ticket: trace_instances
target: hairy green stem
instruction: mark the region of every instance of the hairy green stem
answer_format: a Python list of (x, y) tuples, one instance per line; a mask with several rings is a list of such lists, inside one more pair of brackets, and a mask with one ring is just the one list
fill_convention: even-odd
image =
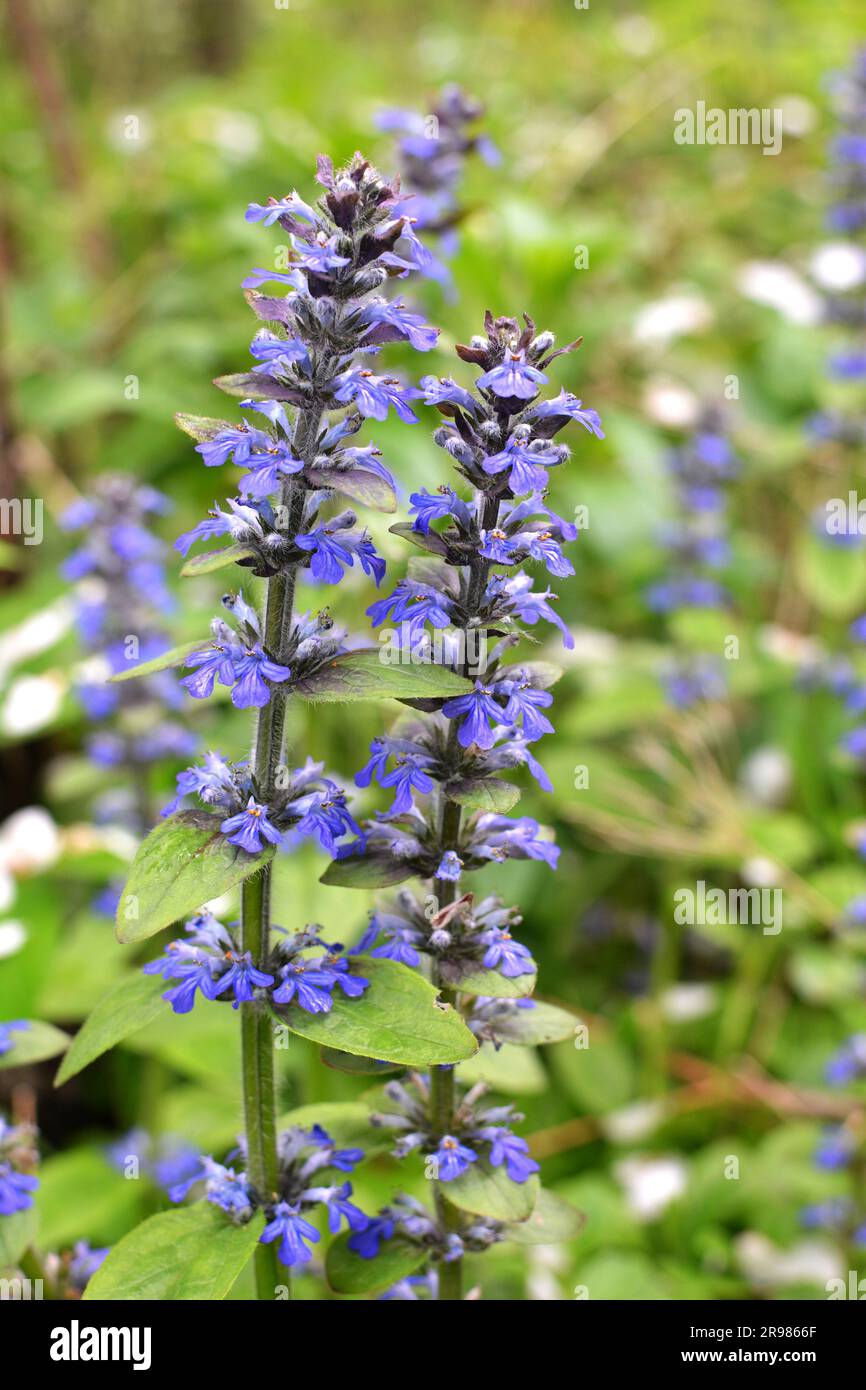
[[(263, 1203), (277, 1199), (278, 1171), (276, 1140), (276, 1105), (273, 1027), (263, 1004), (255, 1001), (241, 1005), (242, 1072), (245, 1128), (250, 1182)], [(269, 805), (283, 757), (287, 697), (281, 685), (273, 686), (269, 703), (258, 711), (254, 751), (254, 770), (259, 800)], [(254, 966), (266, 970), (270, 948), (271, 865), (243, 882), (241, 908), (241, 951), (249, 952)], [(263, 646), (278, 664), (286, 663), (292, 624), (297, 565), (272, 577), (267, 584), (263, 628)], [(291, 1298), (290, 1274), (278, 1263), (276, 1243), (256, 1246), (255, 1267), (257, 1299), (274, 1300), (278, 1286), (286, 1288)], [(299, 417), (294, 443), (296, 455), (310, 462), (323, 410), (316, 407)], [(287, 535), (294, 537), (302, 528), (306, 488), (289, 481), (283, 491)]]

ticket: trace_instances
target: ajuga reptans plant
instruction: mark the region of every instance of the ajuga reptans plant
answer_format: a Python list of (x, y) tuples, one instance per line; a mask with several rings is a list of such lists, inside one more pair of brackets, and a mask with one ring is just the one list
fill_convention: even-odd
[[(288, 1268), (308, 1261), (312, 1209), (355, 1228), (367, 1218), (353, 1205), (347, 1174), (359, 1156), (316, 1125), (275, 1130), (274, 1038), (293, 1031), (340, 1048), (364, 1048), (388, 1061), (457, 1060), (475, 1048), (471, 1032), (452, 1009), (438, 1011), (418, 1054), (408, 1028), (378, 1039), (375, 1026), (390, 998), (406, 1011), (428, 1000), (404, 966), (351, 959), (315, 925), (292, 923), (284, 930), (272, 920), (271, 858), (292, 838), (312, 836), (332, 855), (346, 836), (361, 836), (341, 787), (311, 758), (288, 765), (284, 737), (287, 699), (348, 700), (412, 694), (434, 699), (463, 691), (465, 683), (449, 670), (393, 671), (381, 664), (376, 649), (349, 648), (327, 611), (297, 612), (295, 598), (299, 576), (306, 571), (319, 586), (338, 583), (355, 564), (378, 585), (386, 568), (350, 503), (391, 512), (395, 506), (394, 483), (374, 443), (353, 442), (368, 417), (382, 421), (391, 409), (407, 424), (416, 421), (410, 402), (420, 394), (374, 364), (383, 346), (402, 341), (423, 352), (435, 346), (436, 332), (417, 314), (379, 293), (388, 278), (406, 278), (424, 254), (408, 220), (394, 211), (399, 191), (358, 156), (341, 172), (321, 157), (317, 174), (322, 194), (314, 206), (294, 194), (249, 207), (246, 220), (289, 234), (288, 269), (255, 269), (243, 284), (261, 325), (251, 343), (252, 368), (218, 382), (245, 413), (240, 420), (179, 416), (179, 424), (195, 439), (201, 467), (239, 470), (230, 498), (177, 541), (187, 576), (233, 570), (241, 582), (227, 590), (208, 635), (116, 674), (113, 682), (148, 679), (174, 666), (187, 671), (180, 683), (194, 700), (208, 699), (217, 683), (227, 688), (236, 710), (254, 712), (255, 732), (249, 759), (211, 751), (178, 777), (177, 795), (139, 851), (117, 907), (118, 936), (135, 943), (185, 918), (185, 932), (144, 967), (144, 1005), (187, 1014), (201, 998), (208, 1008), (230, 1003), (239, 1016), (243, 1064), (244, 1135), (232, 1167), (206, 1157), (190, 1180), (171, 1185), (174, 1197), (200, 1192), (234, 1223), (241, 1264), (256, 1245), (257, 1295), (271, 1299), (288, 1286)], [(101, 1003), (115, 1041), (134, 1023), (128, 990)], [(203, 906), (235, 886), (241, 889), (240, 921), (226, 925)], [(89, 1061), (90, 1019), (65, 1062), (61, 1080)], [(109, 1296), (125, 1254), (119, 1245), (99, 1274), (99, 1296)], [(190, 551), (219, 537), (229, 541), (221, 550)], [(281, 919), (291, 904), (272, 904)]]
[[(450, 378), (424, 377), (424, 399), (445, 418), (434, 437), (456, 468), (457, 481), (411, 495), (412, 523), (396, 528), (424, 553), (410, 561), (408, 576), (368, 610), (374, 625), (387, 625), (392, 659), (441, 660), (471, 681), (471, 688), (434, 708), (405, 715), (388, 735), (374, 740), (369, 761), (355, 779), (361, 787), (376, 781), (394, 796), (328, 873), (332, 882), (392, 884), (415, 877), (429, 882), (422, 898), (406, 888), (374, 914), (360, 949), (423, 970), (459, 1008), (477, 1038), (491, 1047), (547, 1041), (573, 1031), (571, 1016), (530, 1000), (537, 970), (528, 949), (515, 938), (522, 916), (493, 895), (477, 899), (465, 881), (469, 872), (511, 859), (535, 859), (555, 869), (559, 850), (534, 818), (508, 815), (520, 797), (519, 788), (497, 774), (525, 767), (546, 793), (553, 788), (536, 752), (538, 740), (554, 730), (549, 715), (558, 667), (523, 656), (528, 628), (551, 624), (566, 647), (574, 646), (549, 584), (574, 574), (562, 544), (577, 539), (577, 526), (557, 515), (545, 500), (550, 472), (566, 463), (570, 449), (556, 438), (572, 421), (602, 438), (599, 416), (566, 390), (543, 396), (551, 362), (580, 344), (555, 349), (553, 336), (531, 323), (487, 314), (483, 333), (456, 352), (476, 374), (473, 390)], [(386, 1084), (374, 1124), (395, 1134), (395, 1155), (423, 1154), (435, 1197), (430, 1212), (413, 1197), (401, 1195), (362, 1231), (349, 1235), (346, 1248), (373, 1265), (387, 1248), (387, 1267), (405, 1250), (405, 1273), (419, 1278), (398, 1296), (461, 1297), (463, 1256), (515, 1235), (537, 1206), (537, 1164), (512, 1126), (519, 1118), (511, 1105), (489, 1104), (485, 1085), (466, 1086), (449, 1065)], [(539, 1238), (552, 1238), (538, 1209)], [(568, 1233), (576, 1214), (557, 1213)], [(530, 566), (545, 577), (539, 582), (526, 571)]]

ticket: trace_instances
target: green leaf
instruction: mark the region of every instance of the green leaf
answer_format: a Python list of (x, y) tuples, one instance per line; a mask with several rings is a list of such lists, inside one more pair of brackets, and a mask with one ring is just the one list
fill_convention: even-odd
[(315, 1102), (289, 1110), (278, 1118), (277, 1127), (279, 1131), (296, 1126), (307, 1130), (318, 1124), (327, 1132), (339, 1147), (363, 1147), (368, 1150), (372, 1139), (378, 1148), (383, 1132), (371, 1129), (371, 1112), (368, 1106), (360, 1102)]
[(228, 421), (211, 417), (207, 417), (178, 412), (174, 418), (178, 427), (198, 442), (209, 441), (222, 431), (237, 428)]
[(214, 385), (230, 396), (242, 399), (247, 398), (258, 400), (269, 399), (290, 402), (294, 404), (304, 404), (307, 398), (301, 392), (267, 377), (250, 373), (235, 373), (214, 378)]
[(513, 978), (504, 976), (496, 969), (479, 969), (460, 975), (443, 969), (443, 978), (447, 981), (448, 987), (468, 994), (498, 998), (522, 998), (532, 994), (537, 980), (537, 973), (527, 973)]
[(84, 1238), (98, 1247), (119, 1240), (144, 1214), (143, 1205), (152, 1195), (150, 1184), (127, 1177), (111, 1165), (100, 1146), (75, 1147), (44, 1160), (39, 1172), (40, 1186), (37, 1196), (39, 1219), (39, 1244), (42, 1249), (60, 1250)]
[(384, 478), (364, 468), (316, 468), (310, 471), (310, 478), (313, 485), (332, 489), (361, 504), (384, 513), (393, 513), (397, 506), (395, 490)]
[(236, 846), (230, 845), (218, 829), (222, 818), (197, 811), (185, 811), (159, 822), (139, 848), (117, 910), (117, 937), (123, 944), (143, 940), (200, 908), (205, 903), (223, 894), (256, 872), (274, 856), (274, 846), (269, 846), (257, 855), (251, 855)]
[(336, 702), (389, 697), (395, 698), (444, 697), (459, 695), (471, 689), (470, 682), (445, 667), (431, 663), (393, 664), (383, 659), (388, 648), (350, 651), (334, 658), (291, 686), (293, 693), (316, 702)]
[(402, 1069), (401, 1064), (382, 1061), (325, 1046), (320, 1049), (320, 1056), (323, 1064), (334, 1070), (353, 1075), (378, 1075), (384, 1073), (392, 1073)]
[(0, 1270), (17, 1266), (19, 1259), (35, 1238), (38, 1220), (36, 1207), (32, 1207), (0, 1218)]
[(409, 1276), (427, 1262), (430, 1253), (419, 1245), (398, 1239), (381, 1243), (379, 1253), (374, 1259), (365, 1259), (348, 1249), (349, 1234), (345, 1233), (332, 1241), (326, 1255), (325, 1270), (329, 1285), (335, 1292), (345, 1295), (359, 1295), (382, 1292), (401, 1279)]
[(541, 1001), (534, 1001), (533, 1009), (518, 1009), (500, 1030), (508, 1042), (524, 1046), (538, 1046), (561, 1041), (573, 1037), (580, 1020), (569, 1011)]
[(212, 638), (207, 637), (175, 647), (148, 661), (108, 677), (108, 683), (120, 683), (134, 678), (145, 677), (173, 667), (185, 666), (187, 658), (194, 652), (200, 651), (210, 645)]
[(470, 1086), (482, 1081), (495, 1090), (507, 1095), (520, 1095), (541, 1094), (549, 1088), (549, 1076), (534, 1049), (503, 1043), (496, 1049), (490, 1042), (483, 1042), (476, 1056), (460, 1064), (457, 1073), (461, 1081)]
[(559, 681), (564, 673), (563, 668), (551, 662), (539, 660), (525, 662), (518, 665), (504, 666), (497, 671), (496, 681), (517, 679), (521, 675), (527, 676), (535, 688), (547, 689)]
[(506, 815), (520, 800), (521, 793), (520, 788), (508, 782), (493, 778), (480, 778), (478, 779), (466, 779), (448, 784), (446, 790), (449, 799), (472, 811), (480, 811)]
[(10, 1034), (11, 1048), (0, 1055), (0, 1069), (9, 1068), (42, 1061), (62, 1053), (69, 1046), (70, 1040), (68, 1035), (50, 1024), (35, 1020), (19, 1020), (26, 1024), (25, 1028), (12, 1030)]
[(406, 863), (391, 856), (360, 855), (332, 862), (318, 880), (324, 885), (350, 888), (367, 889), (394, 885), (412, 877), (413, 870)]
[(473, 1055), (477, 1049), (477, 1042), (459, 1014), (450, 1006), (438, 1002), (438, 991), (415, 971), (394, 961), (361, 956), (357, 958), (363, 974), (371, 983), (361, 998), (350, 999), (335, 991), (331, 1012), (315, 1015), (309, 1014), (293, 1003), (280, 1010), (276, 1015), (290, 1030), (315, 1042), (363, 1057), (415, 1066), (439, 1065), (457, 1062)]
[(101, 998), (73, 1040), (55, 1077), (54, 1086), (60, 1086), (126, 1037), (142, 1028), (169, 1007), (161, 997), (166, 983), (160, 978), (137, 971), (117, 981)]
[(205, 1201), (186, 1208), (160, 1213), (143, 1222), (116, 1244), (89, 1282), (83, 1296), (86, 1301), (211, 1301), (224, 1299), (253, 1252), (264, 1223), (260, 1213), (247, 1226), (232, 1225), (225, 1214)]
[(186, 561), (180, 571), (181, 577), (196, 577), (218, 571), (247, 558), (254, 558), (257, 552), (251, 547), (240, 543), (215, 551), (199, 554)]
[(411, 523), (402, 522), (393, 525), (388, 529), (392, 533), (397, 535), (422, 549), (441, 556), (447, 555), (448, 548), (443, 540), (432, 530), (426, 533), (416, 531)]
[(504, 1235), (508, 1240), (527, 1245), (542, 1244), (552, 1244), (567, 1241), (579, 1234), (586, 1222), (586, 1215), (560, 1196), (544, 1188), (539, 1189), (534, 1209), (524, 1222), (510, 1225)]
[(486, 1159), (478, 1159), (460, 1177), (443, 1185), (443, 1194), (451, 1204), (465, 1211), (499, 1221), (520, 1222), (529, 1217), (534, 1208), (539, 1188), (538, 1180), (533, 1175), (523, 1183), (515, 1183), (507, 1174), (504, 1163), (495, 1169)]

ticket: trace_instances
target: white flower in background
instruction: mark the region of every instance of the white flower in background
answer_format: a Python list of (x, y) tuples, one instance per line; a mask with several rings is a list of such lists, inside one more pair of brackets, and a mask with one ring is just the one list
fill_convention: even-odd
[(570, 660), (575, 664), (582, 666), (609, 666), (615, 662), (619, 646), (615, 637), (611, 634), (600, 630), (588, 628), (572, 629), (574, 647), (568, 654)]
[(750, 798), (761, 806), (774, 807), (782, 805), (788, 797), (792, 781), (792, 767), (790, 758), (784, 749), (768, 745), (755, 749), (747, 758), (740, 769), (739, 778), (742, 788)]
[(8, 958), (17, 953), (23, 946), (27, 939), (27, 932), (22, 923), (12, 920), (0, 922), (0, 959)]
[(695, 291), (684, 290), (670, 294), (665, 298), (650, 303), (639, 312), (633, 327), (633, 338), (638, 343), (651, 346), (666, 345), (681, 336), (702, 332), (713, 323), (713, 315), (709, 303)]
[(528, 1246), (527, 1298), (531, 1301), (559, 1301), (563, 1299), (562, 1285), (558, 1276), (566, 1271), (569, 1263), (567, 1251), (560, 1246), (550, 1245)]
[(790, 1249), (780, 1249), (769, 1238), (757, 1232), (744, 1232), (735, 1238), (734, 1249), (738, 1266), (751, 1284), (777, 1286), (813, 1283), (823, 1287), (830, 1279), (841, 1277), (845, 1274), (844, 1262), (840, 1253), (830, 1242), (817, 1239), (804, 1240)]
[(69, 629), (73, 621), (74, 609), (70, 600), (64, 599), (50, 605), (4, 633), (0, 637), (0, 679), (4, 678), (14, 666), (52, 647)]
[(687, 387), (675, 381), (660, 377), (652, 377), (647, 382), (643, 391), (642, 407), (644, 413), (656, 423), (666, 428), (677, 429), (689, 429), (697, 423), (701, 408), (698, 396)]
[(741, 294), (752, 301), (775, 309), (790, 322), (805, 326), (815, 325), (820, 321), (822, 314), (822, 303), (819, 295), (790, 267), (779, 261), (753, 261), (742, 265), (737, 276), (737, 286)]
[(52, 722), (59, 711), (67, 686), (65, 678), (54, 672), (38, 676), (32, 675), (23, 676), (12, 682), (6, 696), (0, 715), (0, 727), (5, 734), (17, 737), (24, 737), (41, 729)]
[(783, 871), (778, 863), (769, 858), (756, 856), (745, 861), (740, 867), (740, 875), (745, 883), (751, 886), (761, 888), (778, 888), (783, 877)]
[(762, 651), (771, 658), (798, 667), (814, 666), (822, 657), (822, 648), (813, 638), (775, 624), (770, 624), (761, 628), (758, 635), (759, 645)]
[(632, 1144), (644, 1141), (655, 1132), (665, 1115), (665, 1107), (661, 1102), (655, 1100), (636, 1103), (609, 1113), (599, 1118), (599, 1123), (603, 1132), (612, 1142)]
[(227, 156), (241, 162), (255, 155), (261, 147), (261, 134), (259, 124), (253, 116), (240, 112), (222, 111), (217, 114), (213, 122), (212, 138), (215, 145)]
[(638, 1220), (648, 1222), (660, 1216), (667, 1206), (684, 1192), (687, 1184), (687, 1171), (685, 1163), (677, 1157), (643, 1157), (635, 1155), (621, 1160), (614, 1165), (614, 1175), (623, 1187), (628, 1206)]
[(781, 111), (781, 127), (784, 137), (802, 138), (813, 130), (817, 121), (817, 111), (815, 105), (807, 98), (799, 94), (786, 94), (772, 100), (769, 104), (771, 109)]
[(614, 31), (617, 41), (626, 52), (636, 57), (645, 57), (658, 46), (659, 32), (655, 24), (646, 16), (639, 14), (631, 14), (618, 19), (614, 25)]
[(810, 270), (813, 277), (823, 288), (832, 291), (846, 291), (854, 288), (866, 281), (866, 251), (851, 242), (837, 241), (823, 244), (816, 249), (810, 263)]
[(16, 893), (16, 886), (14, 878), (4, 866), (0, 866), (0, 912), (5, 912), (11, 906), (14, 901)]
[(43, 807), (31, 806), (13, 813), (0, 827), (0, 866), (7, 872), (17, 876), (35, 873), (48, 867), (55, 862), (60, 853), (61, 843), (59, 831), (50, 814)]
[(717, 1003), (717, 992), (713, 985), (699, 982), (684, 982), (670, 987), (663, 992), (660, 999), (661, 1010), (666, 1019), (675, 1023), (690, 1022), (707, 1016), (713, 1012)]

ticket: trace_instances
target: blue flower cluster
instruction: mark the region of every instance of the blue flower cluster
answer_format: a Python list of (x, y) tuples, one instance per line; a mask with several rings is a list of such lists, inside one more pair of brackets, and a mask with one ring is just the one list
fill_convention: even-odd
[[(544, 790), (552, 790), (548, 776), (532, 751), (537, 740), (554, 729), (545, 711), (551, 706), (549, 668), (540, 663), (505, 664), (506, 653), (522, 638), (522, 627), (544, 622), (558, 627), (565, 647), (573, 646), (571, 635), (552, 605), (550, 588), (537, 590), (523, 566), (534, 562), (560, 578), (574, 573), (561, 545), (577, 538), (577, 527), (553, 513), (544, 499), (550, 469), (563, 465), (570, 451), (554, 437), (573, 420), (595, 437), (604, 437), (597, 413), (564, 389), (550, 399), (538, 399), (552, 359), (578, 345), (556, 350), (552, 333), (536, 333), (533, 323), (486, 315), (485, 332), (457, 350), (460, 357), (478, 371), (474, 393), (449, 378), (423, 377), (424, 399), (446, 418), (434, 436), (474, 492), (469, 502), (451, 487), (412, 494), (412, 536), (429, 556), (411, 563), (408, 577), (368, 610), (374, 626), (394, 625), (395, 645), (414, 659), (425, 660), (438, 640), (442, 660), (464, 675), (475, 675), (472, 691), (442, 703), (432, 717), (404, 723), (393, 736), (375, 740), (369, 761), (355, 779), (363, 787), (374, 779), (395, 792), (392, 807), (366, 828), (366, 840), (354, 851), (393, 865), (395, 859), (411, 874), (458, 883), (462, 872), (511, 857), (539, 859), (555, 867), (558, 853), (534, 820), (484, 812), (468, 820), (454, 843), (443, 841), (440, 828), (416, 806), (416, 797), (466, 781), (483, 782), (502, 770), (526, 766)], [(487, 651), (487, 634), (493, 632), (499, 640)]]
[[(675, 517), (660, 536), (668, 555), (669, 573), (647, 590), (647, 605), (656, 613), (669, 614), (688, 609), (725, 608), (731, 597), (717, 575), (729, 563), (729, 548), (726, 533), (726, 486), (737, 476), (738, 464), (716, 413), (708, 410), (692, 437), (669, 454), (669, 468), (675, 494)], [(726, 690), (720, 663), (707, 655), (680, 649), (664, 677), (669, 702), (677, 709), (686, 708), (701, 700), (719, 698)]]
[[(296, 1125), (280, 1133), (277, 1142), (278, 1173), (277, 1190), (274, 1194), (256, 1194), (245, 1170), (223, 1165), (204, 1155), (198, 1169), (191, 1177), (173, 1187), (169, 1194), (173, 1202), (182, 1202), (192, 1189), (203, 1183), (205, 1199), (224, 1210), (236, 1224), (246, 1224), (260, 1207), (265, 1210), (266, 1224), (260, 1239), (263, 1243), (278, 1242), (278, 1258), (288, 1269), (308, 1264), (312, 1258), (311, 1246), (320, 1242), (320, 1233), (309, 1217), (322, 1213), (326, 1215), (329, 1232), (336, 1234), (344, 1223), (353, 1234), (365, 1230), (370, 1220), (351, 1200), (353, 1186), (347, 1179), (323, 1181), (327, 1174), (350, 1174), (365, 1154), (358, 1148), (339, 1148), (324, 1129), (316, 1124), (310, 1131)], [(244, 1160), (243, 1143), (238, 1154)]]
[[(163, 997), (178, 1015), (191, 1012), (198, 992), (209, 1001), (231, 1001), (234, 1008), (258, 998), (280, 1007), (295, 1003), (302, 1011), (314, 1014), (331, 1012), (335, 986), (349, 999), (360, 997), (368, 987), (368, 980), (352, 970), (352, 962), (342, 954), (342, 946), (325, 942), (312, 926), (292, 934), (281, 933), (262, 968), (255, 967), (249, 952), (240, 951), (234, 930), (224, 925), (206, 909), (184, 923), (187, 936), (169, 943), (164, 954), (143, 966), (145, 974), (159, 975), (171, 984)], [(308, 954), (317, 948), (322, 954)]]
[(393, 905), (372, 912), (369, 926), (355, 950), (418, 968), (425, 957), (437, 966), (439, 979), (447, 986), (457, 986), (461, 978), (478, 969), (497, 971), (507, 979), (536, 974), (536, 967), (528, 949), (513, 938), (512, 929), (522, 921), (516, 909), (504, 907), (497, 897), (488, 897), (476, 904), (470, 893), (431, 914), (412, 892), (402, 889)]
[(36, 1159), (34, 1130), (28, 1125), (8, 1125), (0, 1115), (0, 1217), (15, 1214), (33, 1206), (33, 1194), (39, 1186), (38, 1180), (28, 1169), (35, 1165)]
[[(442, 253), (447, 257), (455, 255), (458, 245), (456, 227), (461, 218), (458, 193), (467, 158), (475, 153), (491, 166), (500, 163), (499, 152), (487, 136), (474, 129), (483, 115), (483, 105), (451, 83), (443, 89), (431, 111), (426, 114), (393, 107), (380, 113), (377, 123), (380, 129), (396, 135), (403, 198), (397, 207), (411, 218), (416, 229), (425, 234), (425, 240), (435, 237)], [(422, 274), (445, 284), (450, 284), (450, 273), (440, 260), (428, 254), (421, 265)]]
[[(80, 547), (69, 556), (63, 567), (64, 578), (77, 583), (77, 622), (82, 644), (111, 676), (160, 655), (169, 645), (163, 626), (163, 615), (172, 608), (164, 573), (164, 546), (149, 530), (150, 521), (167, 510), (168, 502), (159, 492), (122, 475), (106, 475), (97, 481), (92, 496), (72, 504), (60, 519), (64, 530), (81, 534)], [(185, 759), (195, 751), (195, 739), (178, 724), (165, 717), (165, 711), (181, 704), (172, 675), (164, 671), (134, 682), (107, 685), (102, 668), (77, 684), (77, 693), (90, 720), (111, 722), (91, 735), (85, 745), (91, 759), (102, 767), (128, 769), (128, 786), (141, 786), (149, 766), (170, 759)], [(97, 801), (94, 812), (98, 821), (127, 824), (139, 834), (150, 827), (147, 807), (126, 788), (115, 788)]]
[[(835, 1124), (825, 1127), (814, 1155), (814, 1165), (824, 1172), (847, 1174), (851, 1188), (851, 1195), (835, 1195), (800, 1210), (801, 1223), (809, 1229), (821, 1228), (856, 1246), (866, 1246), (866, 1209), (863, 1205), (862, 1188), (863, 1140), (856, 1128), (843, 1124)], [(866, 1034), (853, 1034), (830, 1060), (826, 1069), (826, 1081), (833, 1086), (846, 1086), (866, 1078)]]
[[(422, 353), (434, 348), (438, 332), (402, 302), (389, 301), (377, 292), (389, 280), (419, 269), (426, 256), (409, 219), (398, 210), (399, 183), (389, 184), (358, 155), (348, 168), (337, 172), (325, 157), (319, 157), (317, 178), (325, 193), (313, 207), (294, 194), (247, 208), (247, 222), (280, 227), (290, 238), (287, 270), (256, 269), (244, 282), (248, 301), (263, 325), (251, 342), (252, 370), (225, 380), (226, 390), (243, 396), (241, 407), (249, 416), (241, 424), (181, 416), (178, 422), (197, 439), (196, 448), (207, 468), (231, 464), (242, 470), (235, 495), (176, 541), (185, 556), (197, 542), (229, 537), (237, 563), (261, 578), (303, 571), (320, 584), (338, 584), (355, 563), (379, 585), (386, 569), (366, 530), (358, 528), (355, 510), (324, 513), (336, 493), (371, 506), (392, 506), (396, 486), (375, 445), (351, 443), (366, 419), (385, 420), (391, 410), (405, 423), (417, 421), (411, 402), (421, 394), (389, 374), (376, 373), (368, 363), (389, 343), (404, 342)], [(260, 708), (269, 702), (273, 687), (301, 677), (317, 653), (310, 648), (311, 618), (295, 619), (279, 639), (280, 651), (269, 650), (254, 615), (236, 598), (234, 633), (217, 619), (211, 641), (187, 661), (193, 672), (181, 682), (196, 699), (211, 695), (216, 681), (231, 688), (235, 706)], [(320, 662), (334, 651), (318, 653)]]
[(155, 1138), (142, 1128), (134, 1128), (106, 1147), (106, 1156), (111, 1164), (126, 1176), (130, 1173), (131, 1165), (135, 1164), (135, 1175), (144, 1174), (152, 1178), (156, 1185), (166, 1192), (198, 1171), (200, 1166), (198, 1153), (182, 1140), (172, 1135), (163, 1135)]

